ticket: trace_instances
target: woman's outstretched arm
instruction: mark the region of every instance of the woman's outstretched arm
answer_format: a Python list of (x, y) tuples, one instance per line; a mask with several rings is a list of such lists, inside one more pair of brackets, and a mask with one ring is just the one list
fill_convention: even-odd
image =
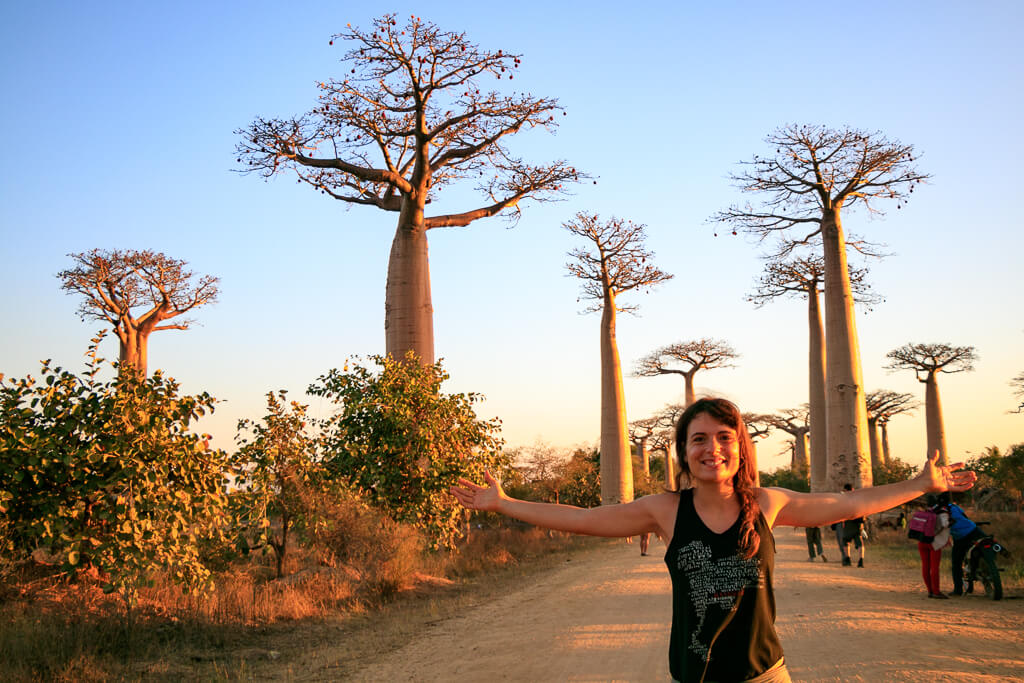
[(911, 479), (896, 483), (874, 487), (866, 487), (843, 493), (802, 493), (780, 488), (759, 488), (758, 500), (769, 523), (773, 525), (798, 526), (818, 526), (877, 513), (910, 501), (926, 493), (948, 491), (963, 491), (972, 487), (977, 477), (974, 472), (961, 470), (963, 462), (947, 466), (938, 465), (939, 454), (937, 450), (926, 461), (920, 473)]
[(588, 508), (581, 508), (567, 505), (531, 502), (515, 499), (506, 495), (497, 481), (487, 472), (485, 476), (486, 487), (460, 478), (459, 486), (453, 486), (450, 490), (460, 504), (469, 509), (497, 512), (540, 527), (580, 534), (610, 537), (626, 537), (651, 532), (664, 534), (658, 523), (654, 500), (660, 496), (648, 496), (629, 503)]

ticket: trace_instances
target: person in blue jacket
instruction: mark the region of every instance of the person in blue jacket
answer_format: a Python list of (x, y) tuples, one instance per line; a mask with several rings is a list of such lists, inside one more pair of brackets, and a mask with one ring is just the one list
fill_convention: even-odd
[(951, 595), (958, 596), (963, 595), (963, 560), (973, 543), (985, 535), (972, 520), (970, 520), (961, 507), (951, 502), (949, 492), (944, 492), (939, 497), (940, 505), (944, 505), (948, 508), (950, 525), (949, 530), (953, 540), (951, 561), (952, 565), (953, 590)]

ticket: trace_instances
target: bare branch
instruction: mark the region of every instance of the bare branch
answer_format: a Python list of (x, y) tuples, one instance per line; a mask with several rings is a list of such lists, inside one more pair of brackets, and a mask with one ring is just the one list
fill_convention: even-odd
[(634, 370), (634, 377), (652, 377), (665, 374), (674, 374), (687, 375), (702, 369), (709, 369), (735, 367), (733, 361), (740, 356), (727, 342), (710, 338), (704, 338), (696, 340), (679, 342), (658, 348), (638, 361)]
[(885, 368), (893, 371), (903, 369), (913, 370), (921, 382), (922, 372), (925, 378), (940, 372), (951, 373), (973, 371), (977, 356), (973, 346), (954, 346), (947, 344), (910, 343), (886, 353), (891, 362)]
[(741, 191), (758, 193), (763, 198), (760, 210), (748, 205), (731, 207), (714, 215), (711, 220), (729, 224), (761, 239), (782, 232), (790, 239), (803, 244), (819, 232), (819, 227), (803, 230), (802, 237), (789, 237), (788, 230), (818, 225), (826, 212), (838, 210), (842, 206), (862, 205), (872, 214), (883, 214), (877, 205), (879, 200), (894, 198), (901, 209), (916, 185), (929, 177), (915, 170), (913, 147), (888, 140), (880, 134), (851, 129), (833, 130), (826, 127), (790, 124), (775, 131), (765, 141), (775, 152), (767, 157), (754, 156), (753, 161), (742, 162), (743, 170), (731, 177)]
[(566, 230), (588, 241), (593, 249), (577, 248), (568, 254), (574, 259), (566, 264), (569, 274), (583, 280), (581, 298), (596, 301), (587, 311), (602, 310), (606, 300), (611, 299), (618, 311), (629, 312), (635, 310), (636, 306), (624, 306), (615, 301), (620, 294), (636, 289), (648, 289), (674, 277), (657, 268), (650, 261), (654, 254), (644, 248), (645, 226), (626, 220), (613, 217), (602, 223), (598, 215), (580, 212), (573, 218), (562, 225)]

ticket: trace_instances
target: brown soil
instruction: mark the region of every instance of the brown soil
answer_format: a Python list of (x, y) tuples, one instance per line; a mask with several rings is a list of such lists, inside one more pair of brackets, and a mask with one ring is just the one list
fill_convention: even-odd
[[(652, 541), (652, 555), (640, 558), (637, 544), (608, 545), (524, 580), (518, 589), (483, 605), (469, 606), (455, 617), (442, 619), (411, 634), (406, 645), (386, 655), (347, 680), (364, 681), (668, 681), (667, 656), (670, 613), (670, 587), (662, 557), (665, 546)], [(998, 603), (979, 596), (928, 600), (918, 572), (910, 567), (884, 569), (871, 565), (870, 549), (866, 568), (842, 567), (838, 562), (808, 563), (802, 529), (777, 528), (777, 625), (794, 681), (1024, 681), (1024, 602), (1012, 593)], [(352, 658), (344, 641), (320, 646), (300, 663), (292, 660), (281, 673), (293, 680), (338, 680), (338, 668), (329, 664)]]

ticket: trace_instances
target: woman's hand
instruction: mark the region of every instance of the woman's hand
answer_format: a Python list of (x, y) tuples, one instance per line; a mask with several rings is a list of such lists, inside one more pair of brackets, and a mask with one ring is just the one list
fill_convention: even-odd
[(931, 456), (927, 457), (923, 469), (917, 476), (925, 487), (927, 492), (943, 492), (947, 491), (956, 492), (965, 491), (973, 486), (977, 478), (976, 472), (968, 470), (962, 470), (964, 463), (955, 463), (944, 467), (938, 464), (940, 454), (937, 449)]
[(450, 487), (450, 493), (455, 496), (459, 503), (466, 508), (473, 510), (492, 511), (497, 511), (501, 500), (506, 497), (500, 485), (491, 475), (489, 471), (485, 471), (484, 478), (488, 486), (481, 486), (464, 479), (459, 480), (460, 485)]

